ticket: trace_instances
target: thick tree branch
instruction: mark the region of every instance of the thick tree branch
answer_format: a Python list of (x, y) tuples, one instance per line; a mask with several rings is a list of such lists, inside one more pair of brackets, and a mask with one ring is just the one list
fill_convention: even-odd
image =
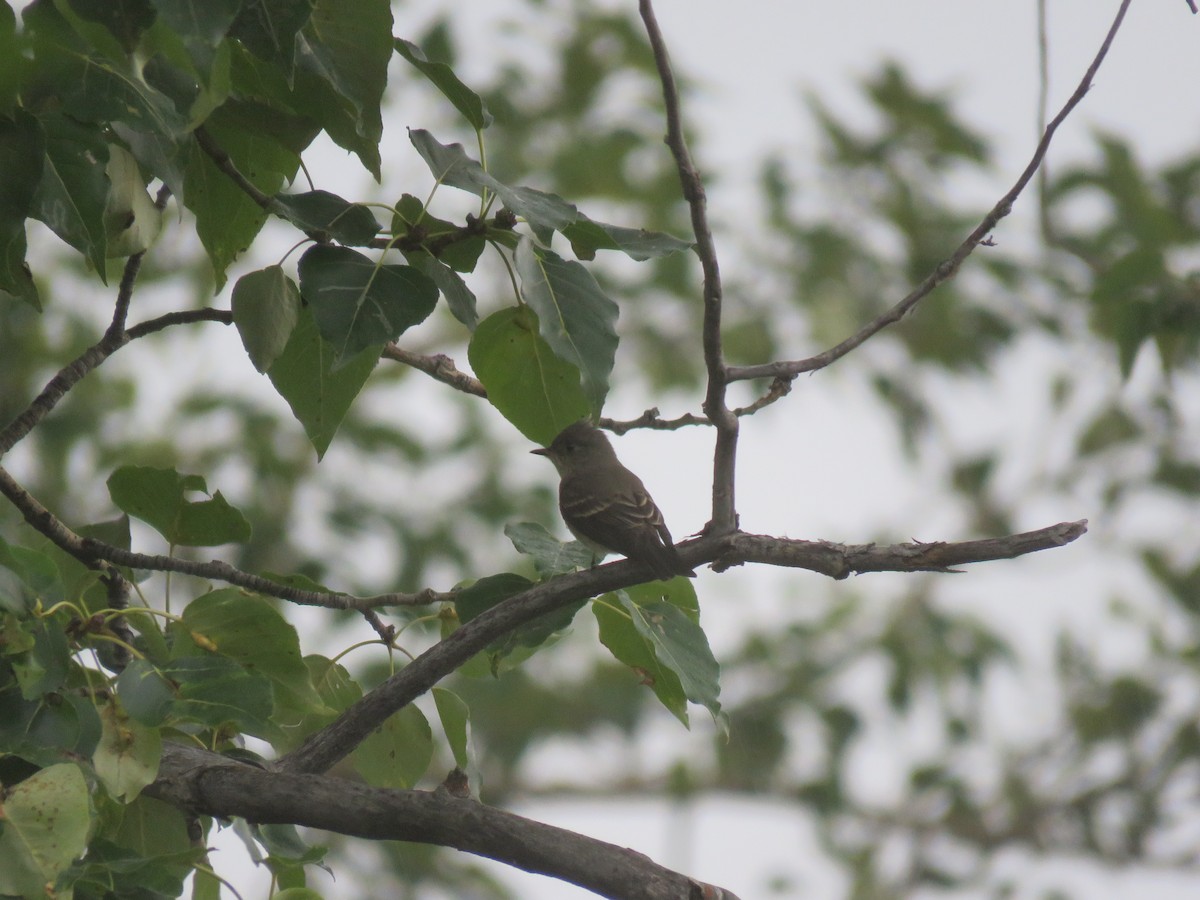
[(634, 851), (496, 809), (443, 789), (431, 792), (382, 789), (328, 776), (281, 773), (251, 766), (193, 747), (167, 743), (157, 781), (146, 789), (146, 794), (190, 812), (226, 818), (237, 815), (257, 824), (294, 824), (374, 840), (400, 840), (450, 847), (570, 882), (605, 897), (638, 900), (699, 900), (706, 897), (736, 900), (733, 895), (669, 870)]
[(1086, 95), (1124, 19), (1131, 0), (1123, 0), (1105, 39), (1073, 94), (1045, 129), (1029, 163), (1011, 188), (995, 205), (949, 258), (941, 263), (903, 299), (838, 345), (810, 358), (799, 360), (779, 361), (754, 366), (730, 367), (726, 373), (729, 381), (767, 377), (792, 378), (799, 374), (824, 368), (852, 351), (886, 327), (899, 321), (920, 301), (942, 283), (954, 277), (965, 260), (993, 229), (999, 221), (1010, 213), (1013, 205), (1042, 164), (1056, 130)]
[[(646, 581), (649, 572), (641, 564), (622, 560), (540, 583), (506, 600), (467, 623), (347, 708), (335, 722), (310, 736), (302, 746), (280, 760), (279, 767), (288, 772), (324, 772), (351, 752), (361, 741), (391, 715), (418, 697), (491, 643), (521, 625), (568, 604)], [(840, 579), (856, 572), (915, 571), (949, 572), (967, 563), (1009, 558), (1064, 545), (1086, 533), (1086, 520), (1006, 537), (956, 543), (911, 543), (895, 545), (844, 545), (826, 542), (813, 542), (738, 533), (722, 536), (706, 536), (678, 545), (681, 556), (690, 567), (710, 562), (718, 572), (749, 561), (803, 568)]]
[(665, 43), (650, 0), (639, 0), (639, 11), (645, 26), (663, 89), (667, 128), (666, 142), (676, 162), (683, 195), (689, 206), (697, 253), (703, 270), (703, 344), (707, 375), (707, 388), (703, 410), (717, 430), (712, 494), (712, 517), (705, 531), (714, 535), (732, 532), (737, 526), (735, 487), (738, 420), (726, 404), (727, 370), (724, 358), (721, 333), (723, 294), (714, 240), (707, 218), (705, 193), (701, 178), (690, 155), (683, 129), (678, 89)]

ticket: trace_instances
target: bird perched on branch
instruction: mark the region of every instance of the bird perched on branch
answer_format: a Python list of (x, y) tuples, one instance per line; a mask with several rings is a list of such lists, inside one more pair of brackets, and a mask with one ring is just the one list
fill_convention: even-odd
[(559, 433), (547, 448), (530, 451), (548, 458), (560, 473), (559, 500), (560, 512), (568, 528), (577, 539), (599, 556), (614, 552), (645, 565), (660, 579), (668, 579), (675, 575), (694, 577), (696, 573), (681, 559), (661, 513), (640, 479), (620, 462), (607, 437), (584, 419), (569, 426)]

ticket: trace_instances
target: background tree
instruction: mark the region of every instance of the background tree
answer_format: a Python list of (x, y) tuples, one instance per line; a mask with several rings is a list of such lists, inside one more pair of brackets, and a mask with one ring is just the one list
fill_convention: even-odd
[[(611, 896), (677, 896), (693, 882), (625, 851), (490, 809), (542, 790), (528, 760), (563, 736), (645, 742), (663, 707), (687, 722), (689, 700), (709, 707), (714, 723), (639, 771), (593, 772), (564, 789), (694, 798), (716, 788), (789, 801), (808, 811), (858, 897), (997, 880), (988, 863), (1005, 847), (1188, 867), (1191, 853), (1169, 850), (1197, 747), (1193, 682), (1197, 585), (1195, 543), (1098, 536), (1145, 573), (1138, 588), (1171, 611), (1118, 596), (1113, 609), (1137, 625), (1152, 659), (1118, 670), (1063, 633), (1054, 674), (1062, 724), (1023, 742), (996, 741), (986, 712), (989, 686), (1027, 662), (990, 623), (945, 603), (945, 580), (910, 577), (905, 596), (888, 605), (844, 583), (772, 622), (743, 622), (737, 649), (721, 654), (723, 699), (689, 584), (638, 585), (646, 574), (627, 562), (567, 575), (583, 558), (524, 520), (555, 524), (550, 476), (523, 487), (512, 458), (582, 414), (598, 415), (617, 373), (664, 408), (608, 427), (673, 431), (712, 419), (718, 438), (712, 522), (684, 551), (690, 563), (774, 562), (842, 577), (852, 571), (941, 569), (1065, 542), (1082, 531), (1068, 524), (1023, 541), (1008, 538), (1029, 499), (1084, 493), (1107, 519), (1138, 515), (1146, 501), (1185, 522), (1198, 484), (1193, 413), (1177, 389), (1194, 377), (1197, 292), (1186, 251), (1197, 243), (1197, 161), (1146, 171), (1121, 139), (1104, 137), (1099, 165), (1056, 174), (1040, 188), (1044, 245), (1029, 253), (982, 246), (1015, 194), (986, 216), (952, 202), (936, 186), (987, 166), (988, 143), (891, 64), (863, 83), (879, 126), (862, 132), (813, 101), (825, 143), (824, 186), (849, 215), (810, 216), (780, 155), (761, 170), (766, 227), (743, 247), (755, 277), (721, 286), (677, 111), (667, 110), (674, 159), (659, 144), (665, 54), (634, 19), (579, 8), (562, 29), (554, 91), (515, 60), (489, 90), (471, 91), (457, 78), (452, 19), (409, 43), (385, 2), (233, 2), (229, 4), (39, 2), (0, 10), (3, 347), (6, 530), (0, 744), (5, 795), (0, 893), (175, 896), (193, 870), (193, 894), (216, 895), (203, 852), (216, 816), (240, 816), (283, 887), (299, 890), (322, 860), (349, 880), (341, 851), (378, 854), (374, 891), (433, 886), (501, 895), (504, 889), (466, 859), (384, 839), (457, 847), (565, 878)], [(915, 463), (956, 427), (939, 382), (985, 397), (1010, 359), (1031, 342), (1049, 343), (1060, 361), (1038, 382), (1075, 452), (1015, 473), (1002, 444), (943, 460), (971, 544), (842, 547), (737, 534), (730, 476), (736, 428), (725, 389), (750, 381), (746, 414), (782, 400), (797, 373), (825, 367), (848, 334), (871, 339), (845, 361), (891, 412)], [(443, 117), (408, 133), (429, 174), (373, 207), (291, 183), (315, 140), (331, 141), (383, 178), (381, 102), (389, 64), (397, 90), (440, 90)], [(885, 804), (856, 790), (850, 761), (883, 727), (918, 730), (929, 739), (900, 796)], [(1165, 373), (1132, 394), (1096, 398), (1075, 360), (1106, 343), (1126, 376), (1152, 346)], [(362, 640), (362, 618), (402, 655), (336, 654)], [(348, 838), (306, 847), (293, 829), (265, 823), (314, 826)], [(863, 666), (883, 664), (878, 696), (852, 687)], [(612, 124), (613, 93), (640, 99), (639, 114)], [(723, 580), (708, 575), (700, 585), (709, 617)], [(494, 538), (504, 529), (526, 560), (505, 559)], [(457, 767), (435, 793), (408, 791)], [(799, 358), (794, 334), (819, 355)], [(478, 150), (453, 143), (475, 130)]]

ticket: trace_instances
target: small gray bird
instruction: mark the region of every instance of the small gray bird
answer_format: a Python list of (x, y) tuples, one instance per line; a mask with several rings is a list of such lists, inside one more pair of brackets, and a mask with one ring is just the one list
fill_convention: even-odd
[(578, 540), (600, 555), (615, 552), (647, 566), (658, 579), (668, 579), (675, 575), (696, 576), (678, 554), (662, 515), (640, 479), (620, 462), (606, 436), (584, 419), (564, 428), (547, 448), (532, 450), (534, 454), (546, 456), (560, 473), (559, 502), (560, 513), (569, 529)]

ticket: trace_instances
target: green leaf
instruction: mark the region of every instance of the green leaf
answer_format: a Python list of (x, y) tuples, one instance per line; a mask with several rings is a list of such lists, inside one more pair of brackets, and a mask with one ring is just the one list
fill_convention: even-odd
[(455, 607), (459, 620), (464, 624), (501, 602), (533, 586), (534, 582), (522, 576), (512, 573), (501, 573), (479, 579), (473, 584), (459, 591), (455, 597)]
[(327, 84), (339, 98), (350, 105), (354, 135), (368, 148), (374, 148), (374, 156), (355, 150), (376, 179), (380, 177), (377, 148), (382, 132), (380, 107), (392, 51), (391, 37), (393, 21), (390, 0), (357, 0), (351, 14), (343, 0), (316, 0), (311, 16), (297, 37), (296, 56), (298, 66)]
[(215, 652), (270, 680), (275, 698), (274, 721), (284, 727), (291, 727), (307, 714), (322, 708), (322, 701), (309, 679), (309, 672), (303, 661), (296, 631), (271, 604), (261, 597), (230, 588), (211, 592), (192, 601), (184, 610), (181, 627), (193, 636), (201, 636), (201, 640), (181, 640), (178, 645), (184, 655), (203, 655), (209, 651), (201, 647), (215, 647)]
[(332, 346), (321, 337), (311, 310), (301, 309), (299, 320), (285, 348), (267, 373), (277, 391), (288, 403), (295, 417), (302, 425), (319, 458), (323, 456), (347, 411), (377, 364), (382, 346), (369, 347), (335, 369), (336, 354)]
[(337, 350), (338, 365), (365, 348), (394, 340), (408, 328), (421, 322), (431, 313), (437, 303), (438, 291), (432, 280), (410, 265), (383, 265), (349, 248), (317, 245), (306, 251), (299, 264), (301, 294), (312, 308), (320, 332)]
[(531, 557), (539, 574), (545, 578), (589, 567), (593, 563), (594, 553), (578, 541), (562, 542), (556, 539), (540, 524), (526, 522), (506, 525), (503, 531), (518, 552)]
[[(242, 732), (269, 740), (279, 739), (279, 728), (272, 718), (273, 706), (272, 684), (267, 678), (247, 669), (234, 660), (214, 652), (199, 656), (183, 657), (159, 667), (158, 674), (172, 690), (172, 700), (166, 712), (168, 720), (197, 723), (212, 728), (225, 727), (232, 724)], [(121, 694), (122, 702), (134, 718), (145, 721), (145, 710), (138, 709)], [(127, 669), (118, 679), (119, 692), (126, 677)], [(141, 672), (144, 682), (147, 675)]]
[(325, 242), (331, 239), (348, 246), (368, 246), (380, 229), (379, 224), (368, 207), (351, 203), (336, 195), (322, 189), (300, 194), (279, 194), (274, 198), (280, 214), (308, 233), (318, 233)]
[(46, 896), (46, 889), (87, 847), (91, 818), (88, 788), (79, 767), (73, 764), (59, 764), (45, 768), (6, 790), (4, 800), (4, 827), (0, 834), (0, 894), (20, 896)]
[(430, 80), (477, 131), (481, 131), (491, 125), (493, 119), (481, 97), (461, 82), (450, 66), (443, 63), (430, 61), (416, 44), (397, 37), (393, 43), (397, 52)]
[(654, 649), (655, 657), (678, 677), (688, 700), (706, 707), (718, 722), (721, 710), (719, 699), (719, 665), (713, 656), (705, 634), (697, 622), (672, 602), (660, 601), (652, 603), (635, 603), (628, 595), (620, 596), (622, 607), (629, 613), (638, 632)]
[[(423, 251), (406, 254), (412, 264), (430, 277), (446, 300), (448, 308), (457, 320), (473, 331), (477, 325), (476, 297), (456, 271), (442, 261)], [(460, 243), (452, 246), (462, 246)], [(480, 239), (481, 247), (484, 242)]]
[(428, 131), (421, 129), (409, 129), (409, 139), (427, 164), (437, 181), (483, 197), (490, 191), (498, 196), (506, 207), (539, 228), (562, 231), (577, 220), (580, 215), (576, 207), (556, 195), (523, 186), (511, 187), (501, 182), (485, 171), (479, 163), (469, 157), (461, 144), (441, 145)]
[(18, 93), (28, 62), (23, 55), (22, 40), (17, 34), (15, 14), (10, 4), (0, 4), (0, 115), (10, 115), (16, 106)]
[(688, 721), (686, 706), (687, 699), (705, 706), (720, 725), (723, 721), (719, 700), (719, 668), (699, 624), (694, 591), (687, 579), (677, 578), (665, 583), (642, 585), (631, 591), (607, 595), (593, 603), (593, 612), (599, 622), (601, 640), (617, 659), (639, 672), (665, 707), (686, 725)]
[(636, 672), (644, 685), (648, 686), (666, 709), (685, 725), (689, 725), (686, 694), (678, 676), (657, 658), (652, 644), (643, 637), (634, 625), (631, 616), (622, 609), (621, 600), (616, 594), (606, 594), (592, 602), (592, 611), (598, 623), (600, 640), (616, 659)]
[(583, 389), (595, 414), (599, 414), (609, 388), (608, 379), (613, 366), (618, 341), (615, 326), (619, 311), (616, 303), (606, 296), (590, 273), (579, 263), (565, 260), (550, 251), (536, 247), (530, 239), (524, 237), (517, 246), (516, 261), (523, 296), (537, 314), (541, 336), (559, 358), (573, 365), (580, 371)]
[[(100, 737), (101, 726), (96, 708), (88, 698), (71, 693), (56, 693), (26, 701), (8, 683), (0, 693), (0, 744), (6, 752), (42, 766), (54, 764), (69, 759), (86, 758), (92, 754)], [(0, 684), (4, 683), (4, 666), (0, 663)]]
[(312, 13), (312, 0), (245, 0), (243, 7), (230, 29), (230, 36), (237, 39), (259, 58), (282, 69), (290, 87), (293, 79), (295, 60), (295, 41), (297, 33), (306, 25)]
[(19, 623), (23, 633), (16, 645), (20, 647), (30, 646), (27, 651), (13, 654), (9, 660), (23, 699), (35, 700), (63, 688), (71, 670), (71, 650), (61, 623), (53, 619), (33, 618)]
[(162, 751), (162, 741), (159, 729), (146, 726), (133, 719), (114, 702), (109, 701), (101, 709), (102, 735), (92, 759), (97, 775), (111, 796), (123, 802), (131, 800), (156, 778)]
[(358, 746), (350, 756), (356, 769), (369, 784), (379, 787), (403, 789), (412, 787), (427, 770), (433, 754), (432, 734), (428, 721), (418, 707), (410, 704), (389, 717)]
[(433, 687), (432, 693), (441, 723), (457, 767), (466, 771), (470, 764), (470, 711), (468, 705), (455, 693), (445, 688)]
[[(224, 286), (226, 269), (253, 240), (266, 220), (268, 213), (242, 191), (197, 145), (192, 144), (188, 150), (184, 175), (184, 203), (196, 216), (196, 230), (209, 255), (218, 291)], [(251, 183), (266, 194), (273, 194), (297, 172), (300, 160), (291, 138), (286, 145), (276, 134), (264, 133), (247, 127), (244, 118), (255, 111), (230, 101), (213, 115), (204, 126)]]
[(472, 336), (468, 350), (468, 358), (472, 369), (488, 391), (488, 401), (526, 437), (540, 445), (547, 445), (564, 427), (590, 414), (590, 405), (581, 387), (579, 369), (555, 355), (548, 343), (539, 336), (537, 317), (527, 306), (499, 310), (480, 323)]
[(198, 546), (214, 546), (227, 543), (243, 543), (249, 540), (251, 532), (249, 523), (241, 513), (227, 503), (218, 490), (209, 500), (194, 502), (186, 499), (185, 494), (191, 492), (208, 493), (204, 479), (196, 475), (181, 475), (173, 469), (127, 466), (116, 470), (108, 479), (107, 486), (114, 503), (125, 512), (150, 524), (173, 545)]
[(104, 216), (110, 183), (104, 171), (110, 151), (97, 126), (83, 124), (63, 115), (49, 114), (40, 118), (46, 139), (46, 159), (42, 177), (37, 186), (33, 214), (67, 243), (86, 256), (102, 281), (106, 281), (106, 237)]
[(37, 550), (10, 544), (0, 537), (0, 566), (10, 571), (20, 583), (20, 590), (11, 592), (25, 602), (21, 604), (6, 604), (15, 612), (22, 612), (32, 607), (33, 602), (39, 599), (48, 604), (64, 599), (64, 590), (59, 569), (51, 557)]
[(642, 261), (665, 256), (693, 248), (694, 244), (665, 233), (625, 227), (596, 222), (580, 213), (579, 219), (564, 229), (563, 234), (570, 241), (572, 250), (579, 259), (592, 260), (597, 249), (619, 250), (635, 260)]
[(30, 272), (25, 262), (26, 248), (25, 220), (33, 211), (36, 190), (42, 176), (45, 153), (45, 137), (36, 119), (22, 110), (15, 110), (11, 117), (0, 117), (0, 205), (0, 295), (6, 294), (40, 309), (38, 294)]
[[(522, 658), (545, 643), (553, 636), (565, 630), (585, 601), (570, 604), (537, 617), (496, 640), (487, 648), (493, 673), (499, 672), (501, 662), (511, 655), (519, 653)], [(511, 573), (503, 573), (485, 577), (458, 592), (455, 599), (455, 608), (461, 622), (465, 623), (498, 604), (532, 586), (532, 582), (522, 576)]]
[(151, 0), (157, 12), (159, 20), (181, 37), (189, 47), (215, 48), (225, 37), (239, 11), (241, 0)]
[(157, 727), (168, 720), (175, 697), (174, 688), (156, 665), (146, 660), (136, 658), (122, 671), (117, 680), (117, 693), (123, 708), (131, 718), (144, 725)]
[(99, 48), (84, 42), (51, 2), (32, 4), (25, 10), (24, 21), (30, 32), (39, 80), (28, 91), (34, 107), (51, 106), (82, 122), (122, 123), (134, 131), (158, 134), (173, 140), (182, 140), (188, 129), (188, 118), (177, 110), (171, 98), (150, 85), (142, 76), (136, 60), (121, 50)]
[(267, 372), (285, 348), (298, 321), (301, 305), (299, 289), (279, 265), (275, 265), (242, 276), (233, 287), (231, 302), (234, 323), (254, 367), (260, 372)]

